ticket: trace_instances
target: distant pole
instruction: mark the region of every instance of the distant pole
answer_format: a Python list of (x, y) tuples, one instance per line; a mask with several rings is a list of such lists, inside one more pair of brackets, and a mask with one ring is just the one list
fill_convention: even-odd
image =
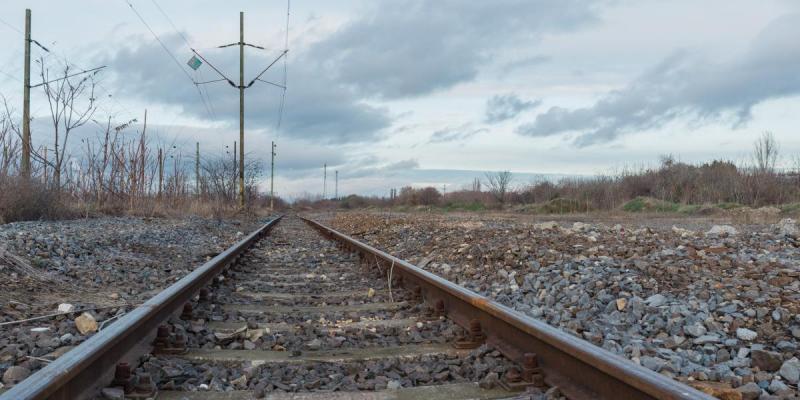
[(240, 11), (240, 40), (239, 44), (240, 50), (240, 79), (239, 83), (240, 105), (240, 150), (239, 167), (240, 205), (243, 209), (245, 206), (245, 191), (244, 160), (244, 88), (244, 44), (244, 13)]
[(336, 170), (335, 173), (335, 194), (334, 199), (337, 200), (339, 199), (338, 194), (338, 170)]
[(196, 163), (195, 167), (196, 177), (196, 188), (197, 196), (200, 197), (201, 191), (200, 182), (200, 153), (199, 142), (196, 142)]
[(158, 192), (158, 196), (159, 200), (162, 196), (163, 186), (163, 160), (164, 162), (163, 152), (161, 148), (159, 148), (158, 151), (158, 169), (159, 175)]
[(322, 198), (323, 200), (326, 198), (326, 194), (327, 176), (327, 165), (325, 162), (324, 166), (324, 170), (323, 189), (323, 193)]
[(274, 211), (274, 160), (276, 155), (275, 148), (276, 150), (276, 145), (274, 141), (272, 141), (271, 154), (271, 166), (270, 189), (270, 211)]
[(234, 141), (233, 150), (233, 180), (231, 188), (233, 193), (235, 193), (236, 179), (238, 169), (237, 158), (237, 154), (238, 150), (236, 141)]
[(30, 177), (31, 169), (31, 144), (30, 121), (30, 58), (31, 54), (30, 50), (31, 36), (31, 10), (26, 8), (25, 16), (24, 73), (23, 109), (22, 134), (22, 151), (21, 168), (23, 176)]
[(446, 194), (446, 184), (443, 184), (442, 188), (443, 198)]
[(47, 151), (47, 147), (44, 147), (43, 152), (44, 163), (43, 164), (43, 170), (44, 178), (43, 182), (46, 186), (48, 182), (48, 177), (47, 164), (48, 160)]

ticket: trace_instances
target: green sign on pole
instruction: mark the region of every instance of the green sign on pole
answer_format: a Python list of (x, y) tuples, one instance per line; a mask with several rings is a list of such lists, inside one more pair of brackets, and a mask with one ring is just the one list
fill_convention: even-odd
[(196, 70), (202, 65), (202, 61), (195, 56), (191, 56), (193, 57), (186, 63), (194, 70)]

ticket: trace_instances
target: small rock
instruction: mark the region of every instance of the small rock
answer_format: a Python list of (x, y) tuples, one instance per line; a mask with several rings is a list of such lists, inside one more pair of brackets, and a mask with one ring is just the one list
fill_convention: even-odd
[(793, 385), (797, 384), (800, 379), (800, 361), (795, 357), (783, 363), (778, 373), (788, 382)]
[(71, 312), (73, 312), (75, 309), (74, 305), (67, 303), (62, 303), (58, 305), (57, 311), (60, 312), (66, 313)]
[(373, 288), (369, 288), (367, 293), (367, 297), (370, 298), (374, 297), (375, 293), (375, 290)]
[(696, 389), (704, 393), (723, 400), (739, 400), (743, 398), (740, 392), (732, 388), (729, 384), (720, 382), (709, 382), (693, 381), (689, 384)]
[(246, 388), (247, 386), (247, 379), (246, 375), (243, 375), (238, 378), (231, 381), (230, 382), (234, 387), (235, 388), (241, 390)]
[(703, 335), (707, 332), (706, 328), (702, 324), (696, 323), (695, 324), (689, 325), (684, 326), (683, 329), (686, 334), (695, 337), (699, 337)]
[(624, 298), (618, 298), (616, 301), (616, 307), (618, 311), (623, 311), (625, 308), (627, 304), (627, 300)]
[(101, 393), (104, 399), (111, 400), (124, 400), (125, 396), (124, 390), (122, 388), (112, 387), (102, 389)]
[(387, 383), (387, 389), (392, 390), (396, 390), (401, 388), (402, 386), (400, 381), (394, 380), (392, 380)]
[(3, 383), (12, 385), (18, 383), (27, 378), (30, 374), (30, 370), (26, 368), (19, 366), (12, 366), (7, 369), (3, 375), (2, 380)]
[(738, 339), (746, 341), (750, 341), (754, 340), (757, 336), (757, 333), (751, 330), (744, 328), (737, 328), (736, 331), (736, 335)]
[(317, 338), (316, 338), (311, 341), (307, 343), (306, 342), (306, 347), (310, 350), (315, 351), (320, 349), (322, 344), (321, 340)]
[(77, 330), (83, 335), (88, 334), (86, 333), (96, 332), (98, 327), (97, 322), (91, 314), (84, 312), (78, 317), (74, 320)]
[(758, 367), (760, 370), (770, 372), (777, 371), (782, 365), (781, 355), (779, 353), (758, 349), (752, 349), (751, 352), (752, 367)]
[(667, 299), (666, 297), (660, 294), (656, 294), (647, 298), (645, 301), (646, 304), (652, 307), (658, 307), (663, 305), (666, 303)]
[(499, 381), (499, 377), (496, 372), (492, 372), (487, 374), (484, 378), (479, 381), (479, 386), (484, 389), (492, 389), (496, 387)]
[(788, 386), (778, 379), (773, 379), (770, 383), (768, 389), (768, 391), (774, 394), (778, 394), (786, 392), (790, 390)]
[(761, 389), (755, 382), (750, 382), (746, 384), (737, 388), (737, 390), (741, 395), (742, 400), (757, 400), (761, 393)]
[(709, 236), (720, 236), (722, 235), (733, 236), (738, 234), (738, 231), (733, 227), (729, 225), (715, 225), (704, 235)]
[(780, 234), (782, 235), (794, 237), (798, 234), (798, 229), (795, 220), (790, 218), (786, 218), (778, 222), (775, 226)]

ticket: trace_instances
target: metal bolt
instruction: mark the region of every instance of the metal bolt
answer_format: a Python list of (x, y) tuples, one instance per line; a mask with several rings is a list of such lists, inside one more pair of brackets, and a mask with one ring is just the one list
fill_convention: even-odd
[(522, 381), (522, 377), (519, 370), (517, 368), (513, 367), (506, 372), (505, 377), (507, 382), (512, 383), (518, 383)]
[(186, 344), (186, 339), (185, 335), (181, 333), (177, 333), (175, 336), (174, 342), (175, 347), (183, 348)]
[(140, 373), (138, 376), (138, 382), (134, 390), (137, 393), (152, 393), (154, 388), (153, 387), (152, 381), (149, 373)]
[(157, 330), (157, 336), (153, 344), (156, 349), (166, 349), (169, 345), (169, 340), (170, 330), (169, 326), (165, 325), (160, 325)]
[(126, 394), (132, 392), (131, 377), (131, 368), (129, 364), (123, 362), (117, 364), (115, 368), (114, 377), (111, 386), (122, 387)]
[(480, 321), (476, 319), (472, 319), (469, 323), (469, 329), (470, 333), (473, 337), (482, 335), (482, 329)]
[(445, 305), (443, 300), (441, 299), (440, 299), (436, 301), (435, 306), (436, 315), (439, 316), (443, 316), (445, 313)]
[(184, 305), (182, 312), (180, 316), (180, 319), (185, 320), (189, 320), (193, 319), (193, 309), (192, 304), (187, 302)]

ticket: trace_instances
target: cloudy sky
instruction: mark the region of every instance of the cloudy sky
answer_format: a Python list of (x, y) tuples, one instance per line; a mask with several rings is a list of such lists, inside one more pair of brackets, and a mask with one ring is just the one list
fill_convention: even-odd
[[(322, 163), (339, 172), (341, 193), (386, 194), (392, 186), (432, 184), (456, 189), (487, 170), (512, 170), (519, 185), (541, 174), (602, 174), (655, 163), (660, 155), (670, 153), (683, 161), (698, 162), (722, 158), (746, 163), (753, 141), (762, 131), (772, 131), (780, 143), (785, 167), (800, 153), (800, 40), (800, 2), (789, 0), (657, 0), (563, 1), (529, 0), (345, 1), (293, 0), (290, 13), (287, 88), (280, 129), (278, 125), (282, 89), (259, 82), (246, 91), (246, 156), (268, 163), (270, 140), (278, 141), (276, 190), (287, 198), (322, 192)], [(238, 11), (245, 11), (245, 40), (266, 49), (246, 48), (245, 80), (249, 81), (284, 49), (287, 3), (283, 1), (78, 0), (67, 2), (17, 0), (0, 2), (0, 93), (21, 110), (22, 30), (25, 7), (33, 10), (33, 37), (51, 50), (48, 54), (34, 47), (34, 56), (54, 67), (63, 57), (84, 68), (108, 65), (100, 76), (98, 120), (125, 121), (139, 117), (147, 107), (150, 127), (188, 157), (198, 140), (204, 157), (220, 157), (238, 136), (238, 92), (224, 82), (205, 85), (200, 93), (191, 82), (217, 79), (207, 64), (195, 72), (185, 67), (193, 46), (228, 77), (238, 78), (238, 48), (215, 48), (238, 40)], [(40, 92), (33, 91), (34, 140), (47, 141), (47, 108)], [(283, 83), (283, 62), (277, 63), (262, 79)], [(82, 134), (96, 135), (97, 125)]]

